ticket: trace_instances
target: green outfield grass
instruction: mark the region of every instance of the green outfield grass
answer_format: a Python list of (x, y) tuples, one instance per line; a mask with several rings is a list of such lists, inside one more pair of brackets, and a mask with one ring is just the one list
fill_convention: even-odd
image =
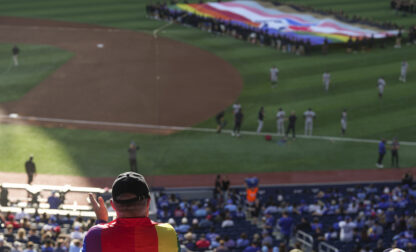
[[(23, 126), (3, 125), (0, 132), (0, 136), (6, 148), (0, 148), (0, 157), (4, 157), (1, 164), (2, 171), (24, 171), (24, 163), (30, 154), (34, 154), (37, 166), (42, 173), (57, 174), (71, 174), (93, 176), (113, 176), (121, 171), (129, 169), (127, 154), (128, 143), (133, 140), (141, 147), (138, 156), (139, 170), (145, 174), (175, 174), (212, 173), (293, 171), (302, 171), (314, 169), (360, 169), (374, 167), (377, 156), (375, 144), (338, 142), (322, 140), (308, 140), (300, 139), (282, 144), (278, 144), (277, 139), (267, 143), (262, 137), (254, 136), (244, 136), (240, 138), (233, 138), (227, 134), (213, 134), (184, 132), (168, 136), (142, 135), (128, 133), (82, 130), (47, 129), (31, 126)], [(416, 147), (406, 147), (400, 151), (401, 167), (407, 167), (413, 165)], [(386, 167), (390, 167), (390, 153), (385, 160)]]
[(19, 59), (19, 66), (15, 67), (13, 64), (11, 50), (13, 46), (12, 44), (0, 44), (0, 102), (4, 102), (16, 100), (26, 93), (61, 66), (65, 62), (71, 58), (73, 54), (54, 47), (43, 45), (31, 45), (17, 44), (21, 52)]
[[(173, 25), (160, 32), (163, 36), (194, 45), (225, 59), (238, 69), (244, 79), (244, 88), (239, 99), (245, 112), (244, 130), (254, 130), (257, 125), (257, 113), (260, 106), (264, 106), (266, 111), (265, 131), (275, 132), (275, 113), (280, 106), (287, 111), (295, 110), (299, 117), (297, 129), (302, 134), (303, 122), (301, 115), (309, 106), (317, 112), (315, 135), (340, 136), (340, 114), (343, 108), (348, 108), (348, 137), (380, 139), (398, 136), (400, 140), (416, 141), (416, 46), (405, 46), (401, 49), (376, 49), (367, 53), (347, 54), (342, 51), (331, 52), (326, 57), (316, 54), (306, 57), (298, 57), (277, 52), (271, 49), (259, 47), (227, 37), (218, 37), (196, 29)], [(144, 174), (202, 173), (330, 169), (361, 169), (374, 167), (377, 150), (376, 144), (334, 142), (315, 140), (301, 140), (282, 146), (264, 141), (262, 137), (248, 136), (236, 139), (228, 135), (184, 132), (168, 136), (160, 136), (80, 130), (46, 129), (37, 127), (0, 125), (0, 137), (7, 144), (0, 147), (0, 170), (23, 171), (22, 165), (29, 154), (34, 153), (41, 173), (84, 174), (90, 176), (110, 176), (128, 168), (127, 157), (127, 144), (133, 139), (143, 147), (138, 157)], [(90, 23), (148, 32), (166, 23), (147, 18), (144, 12), (145, 4), (151, 1), (121, 0), (82, 0), (62, 1), (40, 0), (3, 0), (0, 6), (0, 15), (40, 18)], [(324, 8), (330, 7), (344, 9), (351, 14), (357, 14), (379, 20), (390, 20), (405, 26), (416, 22), (416, 18), (399, 16), (389, 9), (388, 3), (376, 0), (356, 1), (307, 0), (294, 2)], [(56, 50), (44, 53), (45, 61), (55, 65), (38, 78), (9, 74), (13, 80), (21, 78), (30, 83), (28, 88), (12, 92), (16, 96), (6, 95), (3, 101), (16, 98), (25, 93), (34, 83), (39, 81), (70, 57), (69, 53)], [(402, 166), (416, 166), (415, 147), (402, 146), (401, 153)], [(275, 64), (280, 69), (279, 86), (273, 90), (268, 82), (268, 69)], [(402, 85), (397, 81), (402, 59), (407, 59), (409, 63), (408, 83)], [(320, 77), (325, 69), (332, 73), (332, 82), (329, 93), (324, 92)], [(384, 99), (378, 99), (376, 84), (378, 76), (385, 76), (387, 83)], [(215, 127), (214, 119), (210, 119), (195, 127)], [(10, 56), (10, 45), (0, 47), (0, 52)], [(228, 107), (226, 118), (231, 128), (232, 116)], [(7, 64), (7, 60), (0, 62), (0, 67)], [(56, 59), (49, 62), (47, 56)], [(221, 74), (217, 69), (213, 74)]]

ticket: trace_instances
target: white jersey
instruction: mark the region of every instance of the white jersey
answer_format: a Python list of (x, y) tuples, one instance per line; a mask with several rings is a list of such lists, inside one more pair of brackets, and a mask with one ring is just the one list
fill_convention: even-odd
[(345, 112), (342, 112), (341, 117), (341, 125), (342, 129), (346, 130), (347, 126), (347, 112), (343, 111)]
[(277, 81), (278, 77), (278, 74), (279, 70), (275, 67), (273, 68), (271, 68), (270, 71), (270, 77), (271, 81)]
[(330, 73), (325, 72), (323, 75), (323, 82), (325, 83), (329, 83), (330, 81), (330, 76), (331, 78)]
[(316, 116), (316, 115), (314, 111), (313, 111), (308, 110), (304, 112), (305, 120), (308, 122), (312, 122), (314, 117)]
[(347, 120), (347, 112), (343, 111), (345, 112), (342, 112), (341, 116), (341, 120)]
[(384, 88), (385, 85), (386, 87), (386, 83), (384, 79), (383, 78), (379, 78), (378, 81), (378, 87), (380, 87)]
[(408, 68), (408, 64), (405, 60), (404, 62), (402, 62), (401, 68), (401, 72), (404, 73), (406, 73)]
[(236, 114), (241, 108), (241, 104), (233, 104), (232, 108), (233, 106), (233, 113)]
[(283, 111), (278, 111), (277, 115), (276, 116), (279, 121), (282, 120), (286, 119), (285, 118), (285, 112)]

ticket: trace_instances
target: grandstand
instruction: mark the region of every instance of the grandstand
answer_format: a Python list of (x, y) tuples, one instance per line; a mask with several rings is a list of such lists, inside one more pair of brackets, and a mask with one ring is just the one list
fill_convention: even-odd
[[(0, 252), (94, 252), (84, 239), (106, 225), (89, 193), (104, 199), (110, 221), (124, 218), (141, 219), (144, 215), (117, 218), (111, 190), (116, 175), (129, 170), (132, 159), (150, 187), (149, 218), (161, 224), (154, 237), (151, 233), (130, 232), (120, 236), (107, 237), (99, 246), (117, 238), (127, 241), (118, 251), (134, 251), (128, 245), (144, 240), (162, 252), (170, 252), (176, 241), (166, 238), (171, 226), (176, 232), (180, 252), (381, 252), (393, 248), (416, 252), (416, 189), (413, 178), (416, 168), (416, 49), (416, 23), (414, 1), (402, 0), (383, 1), (283, 0), (175, 0), (164, 2), (149, 0), (82, 0), (60, 1), (2, 0), (0, 7), (0, 73), (0, 243)], [(284, 111), (281, 124), (287, 129), (290, 115), (296, 116), (292, 122), (293, 135), (276, 132), (279, 108)], [(25, 160), (33, 156), (36, 167), (33, 177), (25, 178)], [(313, 110), (313, 130), (306, 130), (307, 112)], [(241, 131), (235, 134), (239, 112)], [(144, 202), (143, 195), (136, 194), (137, 201)], [(134, 146), (134, 151), (128, 152), (128, 146)]]

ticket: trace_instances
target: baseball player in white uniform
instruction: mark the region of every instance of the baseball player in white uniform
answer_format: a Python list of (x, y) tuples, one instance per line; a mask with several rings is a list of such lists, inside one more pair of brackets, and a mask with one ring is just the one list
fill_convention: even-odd
[(341, 121), (340, 119), (341, 127), (341, 132), (343, 136), (345, 135), (347, 128), (347, 113), (345, 108), (341, 115)]
[(408, 62), (407, 61), (403, 61), (401, 65), (401, 71), (400, 75), (399, 80), (400, 81), (404, 83), (406, 82), (406, 78), (408, 66)]
[(313, 127), (313, 122), (316, 116), (315, 112), (310, 108), (308, 110), (304, 112), (305, 124), (305, 134), (306, 136), (310, 135), (310, 136), (312, 135)]
[(331, 76), (330, 73), (326, 72), (324, 72), (323, 75), (322, 79), (323, 81), (325, 91), (328, 91), (329, 90), (330, 80)]
[(286, 134), (285, 133), (284, 127), (285, 115), (285, 111), (282, 110), (282, 108), (279, 108), (279, 109), (276, 116), (277, 122), (277, 134), (282, 135)]
[(382, 98), (384, 91), (385, 85), (386, 87), (386, 82), (383, 77), (380, 77), (378, 80), (377, 84), (379, 92), (379, 97)]
[(273, 66), (270, 70), (270, 80), (273, 88), (277, 86), (278, 79), (278, 75), (279, 71), (277, 67), (275, 66)]

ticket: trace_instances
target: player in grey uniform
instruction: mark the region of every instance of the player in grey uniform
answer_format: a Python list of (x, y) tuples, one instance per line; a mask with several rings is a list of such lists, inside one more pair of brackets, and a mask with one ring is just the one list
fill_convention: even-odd
[(386, 86), (386, 82), (383, 77), (380, 77), (378, 80), (377, 84), (379, 92), (379, 97), (382, 98), (384, 91), (384, 87)]
[(273, 66), (270, 70), (270, 80), (273, 88), (275, 88), (277, 85), (278, 79), (278, 75), (279, 71), (277, 67), (275, 66)]
[(330, 73), (326, 72), (324, 72), (323, 75), (322, 79), (323, 81), (325, 91), (328, 91), (329, 90), (330, 80), (331, 76)]
[(285, 111), (282, 110), (282, 108), (279, 108), (279, 109), (276, 116), (277, 122), (277, 134), (282, 135), (286, 134), (285, 133), (284, 128), (285, 115)]
[(308, 136), (308, 135), (310, 136), (312, 135), (313, 127), (313, 122), (316, 116), (315, 112), (310, 108), (308, 110), (304, 112), (305, 124), (305, 135)]
[(347, 113), (345, 108), (341, 115), (341, 121), (340, 119), (341, 125), (341, 132), (343, 136), (345, 135), (347, 128)]
[(406, 82), (406, 78), (408, 66), (408, 62), (407, 61), (403, 61), (401, 65), (401, 71), (400, 75), (399, 80), (400, 81), (404, 83)]
[(20, 52), (20, 49), (16, 46), (18, 45), (14, 45), (14, 47), (12, 49), (13, 58), (14, 66), (18, 66), (19, 65), (18, 60), (18, 56)]

